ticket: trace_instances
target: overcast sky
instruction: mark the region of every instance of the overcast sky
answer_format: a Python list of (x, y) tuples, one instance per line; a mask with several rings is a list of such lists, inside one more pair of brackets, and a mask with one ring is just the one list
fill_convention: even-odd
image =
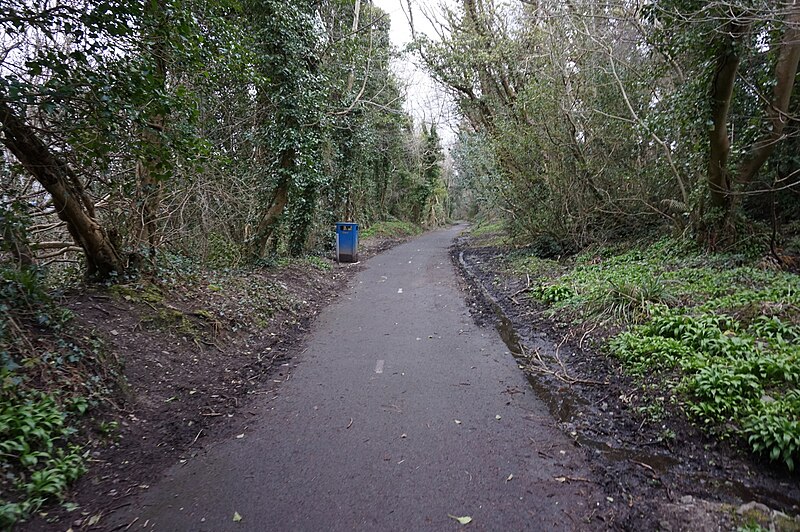
[[(417, 122), (436, 123), (444, 144), (448, 144), (454, 139), (456, 122), (452, 117), (453, 111), (451, 103), (444, 93), (422, 69), (417, 66), (418, 58), (406, 56), (403, 60), (395, 61), (393, 66), (398, 78), (407, 86), (407, 97), (406, 108)], [(411, 31), (407, 16), (407, 0), (374, 0), (374, 5), (389, 13), (391, 20), (390, 36), (395, 47), (401, 51), (412, 39)], [(440, 0), (412, 0), (415, 29), (419, 33), (423, 33), (434, 39), (436, 35), (428, 19), (423, 14), (423, 9), (428, 13), (437, 13)]]

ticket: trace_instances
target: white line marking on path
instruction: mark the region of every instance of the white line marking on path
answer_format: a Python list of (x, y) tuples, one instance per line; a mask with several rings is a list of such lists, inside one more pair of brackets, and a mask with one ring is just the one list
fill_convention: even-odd
[(376, 374), (381, 374), (383, 373), (384, 365), (384, 360), (378, 360), (376, 364), (375, 371)]

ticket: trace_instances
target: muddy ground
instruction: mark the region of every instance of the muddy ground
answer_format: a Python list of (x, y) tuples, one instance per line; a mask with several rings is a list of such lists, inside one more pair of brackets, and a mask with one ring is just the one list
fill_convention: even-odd
[(528, 281), (511, 273), (505, 260), (508, 250), (487, 245), (466, 235), (458, 240), (452, 252), (454, 262), (463, 275), (471, 307), (478, 321), (495, 325), (527, 374), (532, 387), (549, 406), (551, 413), (593, 463), (594, 481), (602, 484), (609, 496), (620, 501), (619, 525), (626, 530), (736, 530), (741, 527), (759, 525), (770, 530), (800, 530), (800, 509), (800, 476), (790, 474), (742, 452), (735, 443), (710, 439), (689, 423), (678, 407), (666, 401), (666, 410), (655, 417), (639, 410), (646, 402), (642, 388), (650, 383), (636, 383), (622, 373), (618, 364), (598, 348), (598, 340), (614, 331), (595, 330), (582, 324), (561, 323), (545, 315), (546, 308), (524, 294)]

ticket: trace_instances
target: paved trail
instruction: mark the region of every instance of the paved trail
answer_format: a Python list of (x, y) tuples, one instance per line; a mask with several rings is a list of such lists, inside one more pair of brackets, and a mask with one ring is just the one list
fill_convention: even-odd
[[(581, 452), (557, 429), (544, 404), (537, 399), (495, 330), (477, 327), (468, 313), (447, 249), (461, 227), (431, 233), (370, 259), (356, 278), (352, 288), (318, 317), (290, 380), (278, 388), (276, 399), (264, 400), (258, 421), (247, 428), (244, 437), (218, 443), (187, 463), (172, 468), (116, 521), (123, 524), (140, 517), (131, 529), (180, 530), (273, 530), (277, 531), (380, 530), (454, 530), (462, 527), (447, 514), (474, 518), (467, 530), (588, 530), (605, 526), (591, 515), (604, 512), (605, 498), (593, 483), (574, 480), (591, 476)], [(243, 518), (234, 523), (235, 511)]]

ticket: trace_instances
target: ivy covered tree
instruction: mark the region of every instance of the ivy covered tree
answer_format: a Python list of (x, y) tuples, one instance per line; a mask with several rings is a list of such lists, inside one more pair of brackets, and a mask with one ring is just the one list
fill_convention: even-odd
[[(648, 21), (652, 26), (651, 42), (683, 78), (700, 80), (678, 88), (680, 102), (702, 112), (693, 116), (699, 121), (692, 134), (705, 131), (706, 141), (698, 147), (706, 162), (706, 191), (709, 208), (699, 207), (706, 219), (699, 230), (708, 232), (704, 238), (713, 246), (718, 239), (729, 240), (735, 238), (735, 218), (751, 185), (758, 179), (760, 190), (778, 188), (792, 184), (783, 177), (791, 174), (799, 167), (789, 168), (781, 147), (793, 139), (798, 117), (792, 112), (796, 99), (795, 82), (800, 56), (800, 8), (791, 2), (758, 3), (748, 2), (702, 2), (665, 0), (656, 2), (647, 9)], [(783, 166), (783, 176), (774, 173), (776, 166)], [(764, 175), (772, 170), (774, 178)]]
[(368, 224), (388, 216), (411, 219), (413, 209), (403, 200), (422, 177), (415, 153), (414, 123), (403, 109), (403, 91), (390, 66), (392, 55), (387, 14), (361, 0), (304, 1), (239, 0), (141, 0), (134, 2), (91, 0), (55, 4), (12, 0), (0, 6), (0, 25), (4, 34), (0, 88), (0, 140), (7, 151), (0, 163), (4, 194), (1, 208), (16, 220), (37, 220), (21, 232), (17, 222), (3, 222), (3, 234), (13, 239), (18, 264), (44, 264), (81, 259), (90, 278), (104, 279), (158, 266), (160, 255), (180, 254), (216, 265), (238, 264), (273, 253), (303, 253), (330, 241), (330, 223), (349, 216)]

